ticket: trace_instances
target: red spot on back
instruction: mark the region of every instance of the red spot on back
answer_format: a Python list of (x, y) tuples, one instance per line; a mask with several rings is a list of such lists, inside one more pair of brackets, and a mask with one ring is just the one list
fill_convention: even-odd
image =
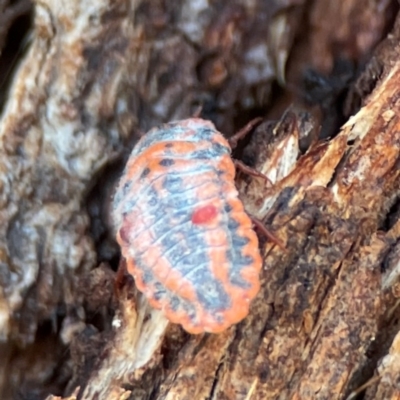
[(198, 208), (193, 212), (191, 220), (192, 220), (193, 224), (205, 224), (209, 222), (214, 219), (217, 215), (218, 211), (216, 207), (214, 205), (210, 204)]

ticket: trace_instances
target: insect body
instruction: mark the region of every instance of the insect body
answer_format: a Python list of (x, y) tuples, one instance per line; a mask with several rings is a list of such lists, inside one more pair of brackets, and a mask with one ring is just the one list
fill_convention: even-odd
[(147, 298), (152, 306), (163, 311), (170, 321), (181, 324), (189, 333), (220, 332), (243, 319), (248, 313), (250, 302), (260, 290), (259, 275), (262, 263), (258, 248), (258, 240), (249, 217), (245, 212), (234, 183), (235, 168), (230, 156), (231, 150), (227, 141), (215, 128), (212, 123), (201, 119), (193, 118), (163, 125), (148, 132), (138, 143), (132, 152), (116, 192), (113, 207), (113, 215), (117, 231), (117, 239), (127, 263), (128, 272), (133, 275), (138, 288)]

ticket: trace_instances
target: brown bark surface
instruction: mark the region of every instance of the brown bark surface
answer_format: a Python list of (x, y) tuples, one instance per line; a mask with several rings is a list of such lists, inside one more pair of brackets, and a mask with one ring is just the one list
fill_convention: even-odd
[[(18, 16), (34, 10), (25, 52), (15, 51), (18, 62), (0, 71), (6, 93), (0, 123), (0, 398), (4, 399), (302, 399), (400, 399), (397, 380), (400, 372), (399, 352), (400, 122), (400, 23), (397, 1), (344, 0), (339, 2), (288, 0), (178, 1), (72, 0), (67, 3), (55, 0), (0, 2), (0, 60), (10, 60), (9, 49), (2, 54)], [(271, 183), (238, 172), (237, 183), (247, 210), (262, 221), (285, 244), (286, 250), (260, 237), (264, 266), (261, 276), (262, 288), (244, 321), (220, 334), (189, 335), (151, 308), (136, 290), (133, 279), (121, 269), (109, 209), (113, 190), (127, 155), (139, 136), (158, 123), (192, 116), (198, 111), (228, 136), (255, 116), (267, 117), (235, 155), (269, 177)]]

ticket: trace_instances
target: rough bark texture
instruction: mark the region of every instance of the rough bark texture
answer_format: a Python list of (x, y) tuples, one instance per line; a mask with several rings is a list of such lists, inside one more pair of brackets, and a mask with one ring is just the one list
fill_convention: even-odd
[[(397, 1), (346, 0), (329, 4), (323, 0), (243, 1), (70, 0), (68, 6), (58, 0), (41, 0), (33, 3), (34, 15), (28, 46), (13, 73), (0, 121), (0, 395), (2, 399), (322, 399), (347, 399), (360, 392), (367, 400), (400, 398), (397, 380), (400, 370), (398, 343), (399, 320), (400, 154), (400, 22)], [(124, 161), (139, 135), (159, 122), (189, 117), (200, 109), (202, 117), (212, 119), (227, 136), (253, 116), (275, 116), (277, 121), (260, 124), (247, 147), (236, 154), (269, 177), (273, 184), (239, 173), (237, 183), (248, 212), (260, 218), (285, 244), (286, 250), (261, 239), (264, 264), (261, 289), (246, 320), (218, 335), (189, 335), (147, 305), (122, 267), (116, 273), (119, 256), (109, 215), (110, 197)], [(22, 1), (10, 5), (0, 0), (1, 37), (12, 27), (17, 12), (28, 13), (29, 4)]]

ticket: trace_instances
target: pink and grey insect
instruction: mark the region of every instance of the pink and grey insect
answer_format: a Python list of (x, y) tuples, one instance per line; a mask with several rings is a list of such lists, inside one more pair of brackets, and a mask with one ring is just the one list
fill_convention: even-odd
[(169, 320), (182, 325), (185, 330), (192, 333), (209, 332), (217, 333), (240, 321), (248, 314), (250, 303), (260, 289), (259, 274), (262, 266), (257, 237), (252, 227), (252, 221), (245, 211), (235, 186), (235, 167), (230, 155), (231, 148), (227, 140), (217, 131), (212, 123), (198, 118), (192, 118), (166, 124), (151, 130), (140, 140), (132, 152), (118, 186), (113, 203), (113, 216), (117, 230), (117, 239), (127, 264), (128, 272), (133, 275), (138, 289), (145, 295), (152, 306), (163, 311)]

